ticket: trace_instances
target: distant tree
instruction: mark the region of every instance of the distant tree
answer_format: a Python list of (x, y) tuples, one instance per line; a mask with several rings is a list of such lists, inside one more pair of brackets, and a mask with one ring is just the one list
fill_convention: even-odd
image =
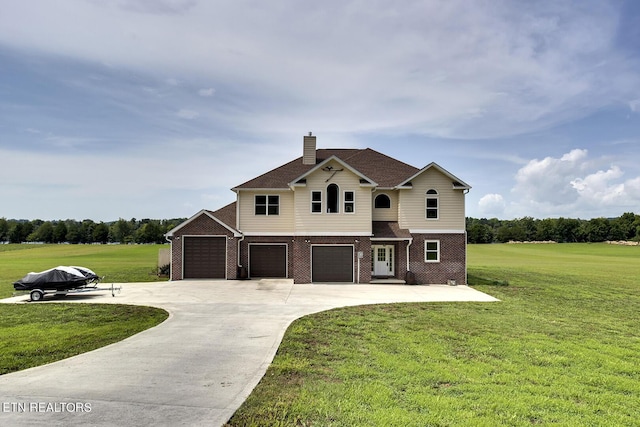
[(94, 229), (96, 225), (93, 221), (89, 219), (85, 219), (79, 226), (80, 242), (83, 243), (91, 243), (94, 241), (93, 234)]
[(58, 221), (55, 226), (53, 232), (53, 242), (56, 243), (61, 243), (66, 241), (67, 229), (67, 227), (64, 221)]
[(121, 218), (111, 225), (110, 232), (110, 237), (111, 241), (115, 242), (124, 243), (129, 243), (133, 241), (133, 229), (130, 222)]
[(6, 218), (2, 217), (1, 219), (0, 217), (0, 242), (7, 240), (8, 236), (8, 231), (9, 227)]
[(23, 224), (19, 222), (14, 222), (12, 226), (10, 228), (8, 232), (8, 239), (10, 243), (21, 243), (26, 240), (24, 235), (23, 237)]
[(82, 237), (79, 222), (69, 220), (67, 223), (67, 228), (66, 241), (72, 244), (76, 244), (81, 243)]
[(610, 225), (607, 219), (603, 218), (592, 218), (588, 223), (586, 227), (587, 237), (588, 242), (601, 242), (607, 240), (609, 233), (610, 229)]
[(492, 228), (488, 225), (481, 222), (483, 220), (474, 220), (468, 221), (467, 230), (468, 243), (478, 243), (482, 244), (487, 243), (492, 243), (494, 237), (494, 233)]
[(108, 242), (109, 234), (109, 228), (105, 223), (101, 222), (101, 223), (97, 224), (93, 230), (93, 241), (96, 242), (102, 243), (104, 244)]
[(510, 241), (522, 241), (527, 240), (527, 235), (526, 231), (518, 221), (505, 221), (498, 229), (496, 233), (496, 240), (503, 243)]
[(30, 235), (29, 240), (34, 241), (48, 243), (54, 243), (54, 228), (51, 222), (47, 221), (44, 222)]

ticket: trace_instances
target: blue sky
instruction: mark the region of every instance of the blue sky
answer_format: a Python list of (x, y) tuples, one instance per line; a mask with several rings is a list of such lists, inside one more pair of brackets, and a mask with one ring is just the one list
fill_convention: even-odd
[(319, 148), (372, 148), (420, 168), (434, 161), (473, 187), (467, 198), (467, 216), (509, 218), (524, 216), (590, 218), (640, 210), (640, 2), (632, 0), (521, 1), (493, 0), (392, 1), (388, 0), (307, 2), (296, 0), (249, 1), (159, 0), (0, 0), (0, 217), (34, 219), (186, 218), (203, 208), (216, 209), (234, 200), (231, 188), (302, 154), (302, 137), (310, 131), (317, 135)]

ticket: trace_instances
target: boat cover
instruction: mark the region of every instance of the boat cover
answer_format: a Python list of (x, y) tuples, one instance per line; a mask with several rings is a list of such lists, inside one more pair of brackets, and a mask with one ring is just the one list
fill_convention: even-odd
[(48, 290), (53, 289), (58, 290), (73, 289), (85, 286), (91, 283), (98, 282), (100, 278), (93, 271), (85, 267), (71, 266), (60, 266), (40, 272), (31, 272), (18, 281), (14, 282), (14, 288), (17, 290), (30, 290), (37, 289)]

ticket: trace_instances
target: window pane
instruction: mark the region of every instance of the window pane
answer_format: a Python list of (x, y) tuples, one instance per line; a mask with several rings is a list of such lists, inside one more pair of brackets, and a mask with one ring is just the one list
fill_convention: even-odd
[(436, 209), (427, 209), (427, 218), (436, 218), (438, 217)]
[(258, 215), (266, 215), (266, 206), (264, 205), (256, 205), (255, 208), (255, 214)]
[(279, 207), (276, 205), (269, 205), (268, 210), (268, 214), (271, 215), (278, 215), (279, 213)]
[(354, 211), (354, 207), (353, 202), (348, 202), (350, 203), (345, 203), (345, 213), (353, 213)]
[(255, 203), (258, 204), (266, 204), (266, 196), (262, 195), (258, 195), (256, 196), (255, 197)]
[(317, 202), (321, 201), (321, 192), (317, 191), (313, 191), (315, 192), (312, 192), (312, 201)]
[(276, 196), (268, 196), (268, 200), (270, 205), (278, 205), (279, 203), (279, 196), (275, 195)]
[(436, 261), (438, 260), (438, 256), (437, 252), (427, 252), (426, 257), (427, 260), (430, 261)]
[(436, 208), (438, 204), (438, 199), (432, 198), (428, 198), (427, 201), (427, 207), (432, 208)]
[(378, 195), (375, 199), (375, 208), (390, 208), (391, 205), (390, 200), (388, 196), (384, 194), (380, 194), (382, 195)]
[(312, 212), (315, 213), (321, 213), (321, 203), (312, 203)]
[(345, 192), (345, 201), (354, 201), (354, 193), (349, 191), (347, 192)]
[(438, 247), (438, 243), (436, 242), (427, 242), (427, 250), (430, 251), (437, 251)]

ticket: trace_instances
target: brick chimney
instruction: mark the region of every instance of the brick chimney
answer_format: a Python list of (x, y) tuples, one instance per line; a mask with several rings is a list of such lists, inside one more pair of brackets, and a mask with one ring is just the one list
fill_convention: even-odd
[(312, 136), (312, 132), (309, 132), (309, 135), (303, 137), (303, 164), (308, 165), (316, 165), (316, 136)]

